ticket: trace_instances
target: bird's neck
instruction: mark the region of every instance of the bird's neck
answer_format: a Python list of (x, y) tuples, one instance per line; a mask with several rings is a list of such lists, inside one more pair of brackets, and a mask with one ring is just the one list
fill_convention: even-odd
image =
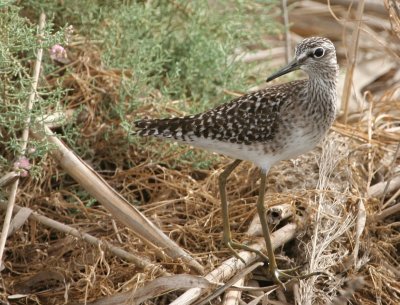
[(338, 75), (337, 68), (326, 72), (321, 71), (318, 75), (309, 75), (309, 78), (307, 92), (308, 98), (307, 98), (310, 109), (318, 108), (318, 111), (325, 114), (330, 117), (327, 119), (333, 121), (336, 110), (337, 94), (337, 73)]
[(326, 97), (327, 94), (330, 97), (334, 97), (336, 100), (336, 88), (338, 72), (337, 65), (331, 67), (331, 69), (327, 69), (323, 71), (319, 71), (318, 73), (310, 73), (309, 75), (308, 88), (309, 100), (322, 100), (321, 96), (322, 97)]

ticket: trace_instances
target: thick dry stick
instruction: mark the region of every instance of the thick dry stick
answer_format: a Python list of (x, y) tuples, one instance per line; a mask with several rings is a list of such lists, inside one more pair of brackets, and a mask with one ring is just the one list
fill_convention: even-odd
[(382, 207), (382, 209), (385, 209), (394, 201), (400, 196), (400, 187), (393, 196), (389, 198)]
[(374, 220), (378, 222), (381, 221), (386, 218), (396, 213), (400, 212), (400, 203), (395, 204), (395, 205), (385, 209), (374, 217)]
[(390, 193), (399, 189), (400, 187), (400, 175), (399, 175), (392, 178), (390, 178), (390, 184), (386, 181), (380, 182), (370, 187), (368, 191), (368, 196), (371, 197), (375, 197), (377, 198), (384, 195), (386, 193)]
[[(212, 282), (219, 282), (224, 281), (232, 276), (239, 269), (243, 269), (247, 265), (252, 264), (257, 258), (256, 254), (246, 251), (242, 251), (238, 253), (245, 262), (245, 264), (239, 260), (233, 257), (224, 262), (216, 269), (205, 276), (206, 279)], [(271, 234), (273, 249), (275, 249), (283, 245), (290, 240), (295, 237), (297, 225), (293, 223), (289, 223), (280, 229)], [(194, 288), (187, 291), (169, 305), (187, 305), (192, 304), (202, 293), (202, 288)], [(264, 238), (259, 238), (255, 244), (249, 246), (258, 250), (262, 250), (265, 246)]]
[[(22, 136), (22, 155), (24, 155), (27, 146), (29, 133), (29, 127), (31, 120), (31, 118), (29, 114), (33, 107), (35, 100), (37, 91), (37, 87), (40, 71), (43, 52), (43, 48), (39, 48), (36, 58), (34, 69), (33, 80), (31, 88), (31, 93), (27, 105), (27, 112), (28, 114)], [(19, 178), (17, 178), (12, 185), (5, 216), (4, 220), (3, 227), (0, 239), (0, 269), (1, 271), (1, 266), (3, 254), (11, 220), (13, 210), (18, 189), (19, 182)], [(39, 21), (39, 34), (41, 35), (43, 31), (45, 23), (45, 14), (41, 13)]]
[(20, 174), (18, 172), (14, 171), (13, 171), (6, 174), (0, 178), (0, 187), (4, 187), (13, 182), (15, 182), (16, 179), (19, 178)]
[[(32, 211), (28, 218), (33, 219), (44, 225), (59, 231), (73, 236), (83, 240), (95, 246), (99, 246), (108, 250), (113, 254), (118, 257), (127, 261), (133, 263), (140, 268), (144, 269), (153, 270), (157, 270), (160, 274), (165, 275), (169, 275), (164, 269), (159, 266), (155, 265), (143, 257), (137, 256), (126, 251), (107, 242), (108, 241), (103, 241), (89, 234), (81, 232), (78, 230), (72, 227), (44, 216)], [(7, 205), (5, 201), (0, 201), (0, 209), (6, 209)], [(14, 213), (19, 211), (23, 208), (15, 204)]]
[[(226, 292), (222, 305), (238, 305), (242, 294), (242, 291), (236, 290), (230, 290)], [(244, 284), (244, 278), (242, 278), (233, 285), (239, 286), (243, 286)]]
[(160, 258), (165, 253), (170, 257), (176, 260), (181, 260), (186, 263), (200, 273), (203, 273), (203, 268), (199, 263), (167, 236), (141, 213), (117, 192), (99, 175), (88, 165), (82, 160), (71, 150), (64, 145), (52, 132), (49, 128), (43, 126), (30, 131), (35, 138), (42, 140), (45, 139), (55, 147), (50, 153), (51, 155), (71, 177), (100, 203), (117, 219), (132, 230), (144, 242), (152, 247)]
[[(238, 272), (225, 283), (223, 285), (219, 285), (219, 287), (206, 297), (196, 302), (195, 305), (207, 305), (213, 300), (232, 287), (232, 286), (237, 285), (236, 283), (241, 279), (242, 279), (246, 278), (247, 274), (248, 274), (254, 271), (255, 269), (264, 265), (264, 263), (260, 262), (251, 265), (243, 269)], [(236, 291), (243, 291), (240, 289), (233, 289)], [(236, 286), (236, 287), (240, 287), (241, 285), (240, 286)], [(199, 288), (201, 287), (197, 287), (195, 288)], [(269, 287), (266, 288), (269, 289)]]
[[(295, 209), (292, 205), (288, 204), (282, 204), (274, 206), (268, 208), (267, 212), (267, 218), (268, 224), (276, 225), (282, 221), (283, 220), (288, 218), (292, 216)], [(249, 226), (246, 234), (247, 234), (251, 236), (263, 236), (263, 232), (262, 231), (259, 217), (254, 217)]]
[(283, 204), (271, 207), (267, 210), (267, 220), (269, 224), (271, 224), (275, 225), (279, 223), (283, 220), (288, 218), (292, 216), (295, 211), (295, 208), (290, 204)]

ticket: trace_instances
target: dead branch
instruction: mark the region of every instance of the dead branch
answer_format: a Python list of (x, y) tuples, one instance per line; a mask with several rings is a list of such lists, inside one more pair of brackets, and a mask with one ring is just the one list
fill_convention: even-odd
[(54, 135), (50, 129), (45, 126), (40, 126), (35, 130), (31, 130), (34, 137), (41, 140), (45, 139), (57, 147), (51, 151), (51, 156), (53, 156), (68, 174), (72, 177), (89, 193), (101, 203), (113, 216), (135, 232), (144, 242), (156, 250), (159, 256), (162, 257), (164, 252), (173, 259), (182, 260), (198, 272), (203, 273), (203, 267), (193, 258), (167, 236), (132, 205), (128, 202), (118, 193), (99, 175), (87, 164), (76, 155), (73, 151), (69, 149)]
[[(52, 228), (56, 230), (73, 236), (83, 240), (87, 242), (92, 245), (102, 247), (110, 251), (111, 253), (120, 258), (133, 263), (140, 268), (150, 270), (157, 270), (160, 274), (165, 275), (169, 275), (162, 267), (155, 265), (149, 261), (144, 257), (138, 256), (128, 252), (120, 248), (113, 245), (106, 241), (103, 241), (89, 234), (80, 231), (72, 227), (39, 214), (35, 212), (30, 209), (21, 207), (15, 204), (14, 211), (19, 212), (23, 210), (28, 210), (27, 218), (31, 218), (39, 222), (48, 227)], [(5, 201), (0, 201), (0, 209), (6, 209), (7, 205)]]
[[(231, 258), (225, 261), (216, 269), (205, 276), (206, 279), (213, 282), (217, 282), (224, 281), (234, 275), (238, 270), (243, 269), (245, 265), (249, 265), (256, 261), (257, 258), (255, 254), (246, 251), (242, 251), (238, 253), (245, 262), (245, 264), (236, 258)], [(293, 223), (291, 223), (271, 234), (273, 248), (275, 249), (281, 246), (290, 240), (295, 236), (297, 225)], [(169, 305), (187, 305), (192, 304), (202, 293), (202, 288), (194, 288), (187, 291)], [(265, 248), (265, 243), (263, 238), (258, 238), (255, 244), (250, 245), (251, 247), (260, 251)]]

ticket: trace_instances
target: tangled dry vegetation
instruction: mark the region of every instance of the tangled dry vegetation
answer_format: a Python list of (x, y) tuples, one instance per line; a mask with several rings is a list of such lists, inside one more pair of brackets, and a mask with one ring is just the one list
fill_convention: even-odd
[[(346, 67), (346, 53), (354, 47), (356, 63), (353, 73), (352, 92), (358, 93), (349, 97), (348, 115), (343, 110), (327, 139), (315, 150), (295, 160), (282, 162), (272, 169), (268, 177), (266, 205), (277, 208), (269, 215), (274, 221), (275, 232), (273, 240), (281, 267), (288, 268), (300, 265), (303, 272), (323, 271), (329, 274), (298, 281), (288, 281), (286, 292), (272, 285), (252, 254), (244, 253), (247, 266), (231, 257), (222, 244), (222, 223), (218, 190), (218, 176), (229, 160), (221, 157), (210, 170), (194, 169), (190, 164), (176, 163), (178, 156), (193, 149), (189, 147), (175, 148), (160, 161), (152, 161), (153, 152), (146, 149), (146, 140), (139, 140), (141, 145), (125, 145), (126, 135), (122, 128), (110, 129), (119, 124), (106, 113), (102, 113), (101, 102), (117, 100), (123, 71), (102, 68), (99, 50), (76, 37), (68, 51), (70, 63), (60, 65), (59, 73), (72, 72), (64, 80), (64, 86), (72, 89), (62, 102), (66, 104), (70, 115), (77, 115), (80, 136), (76, 141), (82, 141), (95, 152), (92, 159), (76, 158), (53, 133), (46, 135), (55, 148), (42, 165), (43, 171), (38, 179), (24, 178), (21, 182), (14, 219), (15, 226), (8, 238), (4, 261), (7, 272), (2, 275), (2, 300), (14, 304), (137, 304), (203, 304), (206, 296), (214, 295), (211, 304), (352, 304), (400, 304), (400, 226), (399, 207), (400, 171), (399, 160), (400, 122), (400, 38), (399, 7), (387, 0), (387, 8), (367, 2), (362, 15), (363, 23), (355, 27), (354, 22), (337, 20), (359, 20), (358, 9), (348, 10), (347, 1), (332, 1), (331, 13), (325, 4), (309, 1), (298, 4), (290, 13), (293, 40), (316, 34), (329, 37), (336, 43), (342, 68)], [(244, 163), (231, 175), (228, 185), (232, 233), (235, 240), (262, 246), (256, 215), (258, 172), (252, 165)], [(275, 42), (281, 46), (269, 52), (261, 51), (244, 56), (242, 60), (255, 61), (268, 54), (284, 59), (283, 42)], [(98, 199), (91, 207), (76, 192)], [(49, 87), (57, 80), (57, 75), (49, 75), (45, 81)], [(152, 108), (138, 108), (138, 114), (152, 114)], [(159, 143), (158, 150), (169, 150), (172, 144)], [(45, 134), (35, 131), (33, 137), (44, 138)], [(100, 135), (112, 132), (107, 141)], [(354, 37), (359, 37), (359, 46), (354, 46)], [(60, 132), (60, 126), (51, 126), (54, 132)], [(303, 26), (301, 20), (308, 20), (308, 27)], [(0, 201), (3, 211), (8, 204)], [(98, 169), (96, 173), (84, 163)], [(85, 109), (77, 114), (78, 105)], [(319, 24), (314, 30), (309, 24)]]

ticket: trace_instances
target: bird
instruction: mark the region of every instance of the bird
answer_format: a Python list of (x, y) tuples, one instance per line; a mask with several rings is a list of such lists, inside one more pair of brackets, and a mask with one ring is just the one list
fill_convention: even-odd
[[(266, 188), (266, 177), (271, 167), (280, 161), (294, 158), (311, 150), (324, 138), (334, 121), (336, 112), (338, 67), (335, 46), (329, 39), (322, 37), (308, 37), (296, 44), (293, 60), (285, 66), (267, 78), (267, 82), (299, 69), (307, 74), (308, 78), (271, 86), (257, 91), (251, 92), (202, 113), (180, 117), (157, 119), (143, 119), (134, 122), (138, 136), (150, 136), (171, 140), (225, 155), (234, 159), (219, 176), (219, 190), (222, 207), (223, 225), (223, 241), (235, 257), (241, 259), (235, 249), (243, 249), (254, 252), (268, 260), (268, 268), (274, 282), (283, 286), (281, 278), (290, 277), (284, 270), (278, 270), (265, 213), (264, 199)], [(266, 245), (267, 255), (248, 246), (232, 240), (229, 222), (228, 205), (226, 191), (227, 178), (242, 161), (250, 161), (260, 168), (260, 184), (257, 202), (257, 211), (259, 216)]]

